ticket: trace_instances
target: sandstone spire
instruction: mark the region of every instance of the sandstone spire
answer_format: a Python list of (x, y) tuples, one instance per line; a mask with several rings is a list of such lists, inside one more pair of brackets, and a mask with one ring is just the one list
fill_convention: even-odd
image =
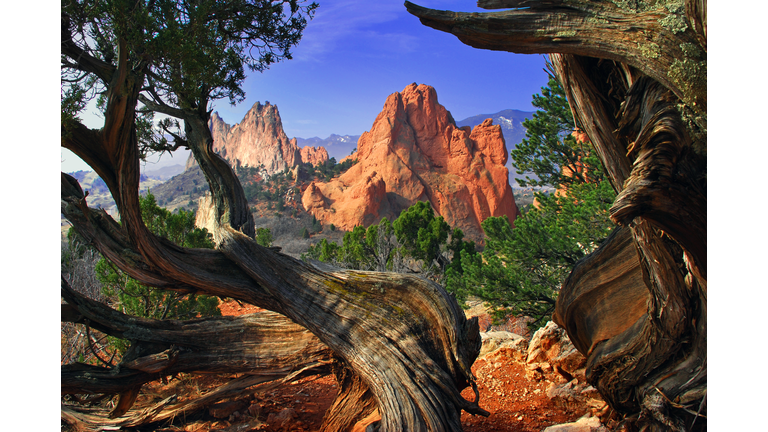
[[(306, 154), (306, 162), (316, 165), (329, 159), (327, 152), (323, 147), (299, 150), (296, 139), (289, 139), (283, 130), (282, 121), (277, 106), (267, 102), (263, 105), (257, 101), (240, 122), (230, 127), (215, 111), (211, 116), (209, 124), (214, 140), (213, 149), (233, 166), (238, 163), (242, 166), (260, 167), (262, 164), (267, 175), (271, 175), (296, 166), (302, 161), (302, 154)], [(187, 169), (195, 165), (194, 159), (191, 155), (187, 163)]]
[(320, 146), (316, 147), (310, 146), (305, 146), (300, 149), (301, 161), (316, 166), (325, 162), (329, 160), (329, 155), (327, 151), (324, 147)]
[(438, 214), (442, 215), (451, 226), (461, 228), (469, 238), (480, 240), (482, 236), (481, 221), (490, 216), (507, 215), (512, 222), (518, 213), (508, 178), (506, 146), (500, 128), (489, 119), (472, 130), (468, 127), (458, 128), (448, 110), (438, 103), (435, 89), (430, 86), (411, 84), (401, 92), (390, 95), (369, 131), (364, 133), (358, 141), (357, 164), (340, 176), (327, 183), (315, 182), (304, 191), (302, 201), (306, 210), (325, 223), (332, 223), (341, 229), (350, 230), (357, 225), (371, 225), (385, 216), (392, 220), (403, 210), (418, 201), (429, 201)]

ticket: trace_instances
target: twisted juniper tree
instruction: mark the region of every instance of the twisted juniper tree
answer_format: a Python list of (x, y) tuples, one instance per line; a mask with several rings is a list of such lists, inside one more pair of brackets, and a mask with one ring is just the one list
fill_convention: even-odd
[(706, 429), (707, 256), (706, 141), (707, 107), (707, 17), (705, 0), (601, 1), (569, 0), (479, 0), (481, 8), (508, 10), (478, 14), (431, 10), (406, 2), (407, 9), (429, 27), (454, 34), (464, 43), (477, 48), (525, 53), (549, 53), (554, 73), (561, 82), (575, 118), (593, 144), (617, 196), (610, 210), (610, 218), (619, 226), (597, 250), (579, 262), (561, 288), (553, 318), (565, 328), (577, 348), (588, 357), (587, 378), (630, 427), (656, 431)]
[[(476, 319), (467, 321), (455, 300), (436, 284), (414, 276), (356, 271), (325, 272), (259, 244), (242, 187), (228, 164), (212, 151), (212, 137), (208, 125), (211, 102), (225, 97), (235, 104), (245, 98), (241, 87), (246, 67), (261, 72), (273, 62), (289, 58), (316, 6), (292, 0), (204, 0), (195, 2), (163, 0), (66, 0), (61, 7), (62, 108), (61, 143), (90, 165), (109, 187), (120, 214), (120, 224), (105, 213), (87, 207), (87, 196), (73, 177), (61, 173), (61, 210), (80, 235), (121, 271), (145, 285), (170, 290), (235, 298), (281, 314), (259, 316), (260, 325), (248, 319), (212, 318), (178, 323), (126, 317), (99, 303), (80, 298), (62, 278), (62, 321), (88, 324), (105, 333), (129, 340), (132, 345), (115, 370), (78, 364), (62, 366), (62, 393), (119, 393), (122, 397), (108, 419), (98, 418), (63, 407), (61, 416), (67, 420), (115, 425), (133, 425), (177, 415), (183, 407), (168, 405), (132, 414), (129, 410), (145, 381), (180, 371), (247, 371), (252, 376), (290, 378), (300, 371), (322, 368), (330, 355), (341, 389), (325, 418), (324, 430), (345, 430), (377, 408), (381, 416), (380, 429), (427, 431), (460, 430), (460, 411), (487, 414), (477, 402), (464, 400), (459, 391), (475, 382), (470, 368), (481, 347)], [(179, 147), (190, 148), (212, 191), (215, 249), (184, 248), (153, 234), (142, 219), (138, 192), (139, 160), (147, 151), (169, 151)], [(101, 129), (88, 129), (77, 117), (90, 95), (98, 97), (105, 121)], [(280, 332), (258, 330), (289, 320), (299, 325)], [(221, 390), (226, 396), (256, 383), (254, 379)], [(312, 337), (329, 350), (317, 349)], [(165, 116), (160, 122), (153, 120), (156, 112)], [(276, 352), (268, 349), (277, 344), (283, 348)]]

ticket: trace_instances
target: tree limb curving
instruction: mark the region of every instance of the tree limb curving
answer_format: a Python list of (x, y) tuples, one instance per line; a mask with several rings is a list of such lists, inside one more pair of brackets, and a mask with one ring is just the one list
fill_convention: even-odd
[(476, 48), (514, 52), (524, 54), (560, 53), (614, 60), (628, 64), (657, 80), (700, 113), (706, 113), (706, 61), (692, 51), (701, 44), (698, 34), (687, 26), (685, 10), (666, 8), (660, 4), (654, 8), (641, 8), (619, 7), (617, 2), (599, 2), (583, 0), (559, 1), (524, 1), (482, 2), (481, 7), (491, 8), (512, 7), (520, 8), (501, 12), (467, 13), (428, 9), (406, 1), (405, 8), (425, 25), (452, 34), (464, 43)]

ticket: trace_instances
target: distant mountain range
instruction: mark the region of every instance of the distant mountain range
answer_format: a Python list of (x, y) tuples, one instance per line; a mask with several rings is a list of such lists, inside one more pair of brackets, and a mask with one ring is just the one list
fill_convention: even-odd
[(156, 169), (150, 170), (145, 170), (141, 173), (149, 178), (152, 178), (160, 180), (167, 180), (185, 171), (185, 166), (182, 164), (176, 164), (174, 165), (164, 166)]

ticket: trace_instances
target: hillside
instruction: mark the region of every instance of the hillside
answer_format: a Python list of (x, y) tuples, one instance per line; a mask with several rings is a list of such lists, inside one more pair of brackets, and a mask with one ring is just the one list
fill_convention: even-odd
[(164, 166), (157, 168), (151, 167), (148, 163), (145, 168), (144, 172), (148, 177), (153, 178), (164, 181), (184, 172), (185, 168), (184, 164), (177, 164)]
[(200, 167), (196, 165), (175, 176), (169, 180), (152, 188), (151, 191), (155, 197), (159, 205), (172, 211), (178, 209), (183, 208), (189, 210), (197, 208), (197, 200), (210, 190)]
[[(115, 203), (104, 181), (93, 171), (80, 171), (67, 173), (77, 179), (83, 190), (88, 192), (87, 202), (90, 207), (101, 208), (114, 216), (117, 214)], [(162, 184), (164, 180), (163, 179), (145, 174), (141, 174), (139, 191), (143, 192)]]

